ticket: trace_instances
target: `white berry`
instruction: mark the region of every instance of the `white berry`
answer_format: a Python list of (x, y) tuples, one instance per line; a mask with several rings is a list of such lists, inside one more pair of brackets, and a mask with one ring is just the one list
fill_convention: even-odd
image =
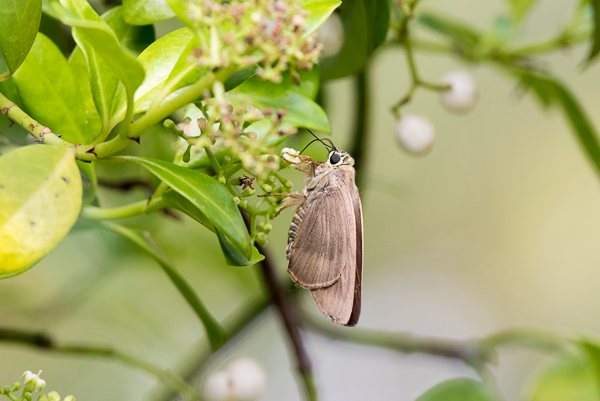
[(337, 54), (342, 48), (344, 41), (344, 28), (341, 19), (337, 13), (332, 13), (326, 21), (321, 25), (317, 31), (317, 41), (323, 45), (322, 54), (323, 57), (328, 57)]
[(401, 146), (408, 152), (419, 155), (423, 155), (427, 153), (431, 150), (435, 136), (435, 130), (432, 124), (427, 119), (414, 115), (405, 115), (396, 124), (396, 136)]
[(254, 359), (248, 358), (240, 358), (232, 361), (225, 367), (225, 371), (230, 375), (233, 393), (236, 401), (256, 401), (260, 400), (264, 392), (266, 384), (266, 376), (263, 369)]
[(442, 78), (442, 82), (450, 86), (450, 88), (442, 92), (441, 93), (441, 102), (448, 110), (461, 113), (467, 112), (473, 108), (477, 100), (477, 86), (471, 74), (465, 71), (454, 71), (449, 73), (448, 73)]
[(208, 374), (202, 387), (202, 391), (203, 399), (207, 401), (226, 401), (231, 400), (233, 396), (230, 379), (230, 375), (226, 372), (222, 371), (219, 371)]
[(239, 358), (231, 361), (222, 369), (208, 375), (205, 380), (202, 389), (202, 396), (205, 401), (256, 401), (260, 400), (264, 392), (266, 383), (266, 376), (264, 371), (260, 365), (253, 359), (249, 358)]

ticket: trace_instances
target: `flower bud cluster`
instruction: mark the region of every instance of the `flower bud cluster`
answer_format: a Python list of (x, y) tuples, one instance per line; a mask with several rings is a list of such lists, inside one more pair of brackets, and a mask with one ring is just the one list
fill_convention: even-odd
[(262, 0), (234, 0), (226, 2), (211, 0), (193, 0), (188, 3), (188, 19), (194, 24), (202, 46), (194, 54), (196, 63), (200, 66), (215, 69), (225, 68), (230, 66), (247, 67), (258, 65), (257, 74), (263, 78), (280, 83), (284, 70), (309, 69), (318, 61), (321, 46), (316, 42), (315, 35), (307, 35), (306, 12), (299, 1), (287, 0), (266, 1)]
[[(249, 104), (236, 103), (232, 104), (223, 97), (216, 96), (215, 98), (206, 99), (203, 105), (204, 110), (200, 118), (187, 117), (175, 127), (191, 147), (190, 156), (191, 161), (203, 157), (203, 149), (210, 148), (215, 153), (224, 153), (226, 164), (240, 163), (244, 170), (260, 180), (267, 178), (270, 173), (279, 170), (279, 157), (272, 146), (273, 138), (295, 134), (296, 130), (282, 125), (282, 119), (285, 114), (284, 110), (275, 111), (270, 109), (260, 110)], [(252, 125), (261, 120), (261, 127)]]
[[(218, 87), (223, 84), (218, 83), (214, 91), (214, 98), (206, 98), (200, 108), (192, 107), (188, 108), (182, 121), (177, 124), (170, 120), (164, 122), (167, 128), (177, 132), (181, 138), (176, 145), (178, 154), (182, 155), (182, 160), (192, 167), (205, 167), (212, 168), (220, 182), (229, 187), (233, 193), (236, 204), (252, 216), (251, 235), (256, 243), (263, 246), (267, 243), (268, 235), (272, 229), (271, 220), (279, 211), (281, 198), (269, 194), (285, 194), (290, 192), (292, 183), (277, 172), (289, 165), (283, 160), (292, 156), (299, 158), (297, 150), (289, 149), (290, 154), (285, 153), (280, 156), (275, 150), (275, 145), (278, 139), (296, 132), (283, 124), (284, 110), (259, 110), (252, 106), (240, 103), (230, 103)], [(257, 189), (267, 196), (256, 196)]]
[[(12, 400), (34, 400), (34, 393), (40, 393), (46, 388), (46, 381), (40, 377), (41, 371), (37, 373), (27, 370), (21, 376), (21, 381), (16, 382), (10, 386), (0, 386), (0, 395), (4, 395)], [(42, 394), (37, 397), (37, 401), (76, 401), (74, 395), (69, 395), (63, 399), (57, 392), (52, 391), (46, 394)], [(16, 394), (21, 390), (20, 394)]]

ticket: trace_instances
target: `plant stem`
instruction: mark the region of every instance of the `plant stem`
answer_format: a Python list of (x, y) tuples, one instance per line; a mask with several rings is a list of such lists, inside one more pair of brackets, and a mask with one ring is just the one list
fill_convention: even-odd
[(369, 127), (370, 106), (369, 73), (368, 66), (364, 66), (366, 67), (356, 75), (354, 79), (355, 86), (354, 103), (354, 114), (355, 118), (353, 124), (354, 127), (349, 152), (353, 156), (356, 175), (355, 182), (360, 189), (363, 182), (362, 166), (366, 163), (366, 156), (368, 153), (366, 137)]
[(297, 370), (303, 386), (306, 399), (310, 401), (316, 401), (318, 398), (313, 376), (312, 368), (310, 359), (304, 345), (300, 331), (300, 321), (298, 312), (288, 298), (282, 288), (283, 287), (277, 277), (277, 270), (273, 264), (271, 256), (266, 248), (258, 247), (259, 251), (266, 257), (260, 263), (261, 269), (265, 284), (270, 294), (272, 302), (279, 314), (281, 320), (287, 333), (290, 344), (296, 360)]
[(305, 317), (308, 328), (324, 336), (334, 339), (394, 350), (404, 353), (419, 353), (460, 360), (476, 369), (492, 361), (499, 346), (516, 345), (523, 345), (549, 352), (556, 352), (562, 349), (566, 343), (565, 339), (542, 331), (527, 329), (511, 329), (478, 339), (470, 340), (450, 340), (439, 338), (426, 337), (403, 333), (393, 333), (362, 329), (342, 330), (311, 317)]
[(564, 49), (573, 45), (589, 40), (591, 33), (589, 32), (580, 32), (576, 33), (563, 33), (551, 39), (523, 46), (513, 50), (506, 52), (513, 57), (525, 57), (542, 54)]
[(12, 342), (27, 346), (35, 347), (40, 349), (46, 351), (70, 355), (77, 355), (98, 357), (117, 360), (129, 366), (143, 370), (152, 375), (171, 388), (181, 394), (187, 399), (191, 401), (200, 400), (200, 396), (197, 390), (179, 377), (148, 362), (123, 352), (118, 351), (107, 347), (83, 345), (61, 345), (56, 343), (52, 337), (45, 333), (5, 328), (0, 328), (0, 341), (7, 342)]
[(73, 146), (62, 139), (48, 128), (32, 118), (9, 99), (0, 92), (0, 109), (3, 115), (18, 124), (26, 130), (35, 138), (37, 142), (54, 145)]
[(394, 104), (390, 109), (397, 119), (400, 117), (400, 108), (410, 102), (417, 88), (421, 87), (429, 90), (441, 92), (448, 89), (448, 85), (431, 83), (423, 80), (419, 75), (414, 56), (411, 37), (407, 22), (404, 28), (404, 31), (398, 34), (402, 39), (403, 45), (411, 79), (411, 84), (405, 95)]
[(321, 320), (309, 316), (305, 316), (304, 320), (307, 324), (307, 327), (317, 333), (333, 339), (394, 350), (405, 354), (420, 353), (453, 359), (457, 359), (470, 362), (482, 358), (480, 349), (473, 349), (468, 342), (424, 337), (411, 334), (384, 332), (355, 328), (351, 330), (345, 330), (337, 328)]
[(216, 174), (220, 176), (222, 175), (222, 171), (221, 166), (218, 160), (217, 159), (209, 146), (204, 146), (204, 149), (213, 169)]
[(105, 208), (90, 206), (84, 207), (82, 211), (82, 217), (97, 220), (114, 220), (128, 218), (143, 214), (165, 206), (163, 199), (159, 197), (151, 200), (143, 200), (121, 206), (110, 208)]

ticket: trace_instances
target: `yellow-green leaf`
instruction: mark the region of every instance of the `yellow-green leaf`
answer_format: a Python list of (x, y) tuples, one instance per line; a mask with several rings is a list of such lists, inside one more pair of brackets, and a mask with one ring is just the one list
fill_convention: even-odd
[(589, 360), (582, 353), (568, 351), (562, 354), (536, 376), (530, 386), (532, 390), (530, 396), (526, 398), (529, 401), (600, 401), (600, 392), (594, 376), (594, 372)]
[(490, 391), (481, 382), (467, 378), (458, 378), (444, 381), (431, 388), (419, 397), (416, 401), (494, 401), (495, 398), (491, 395)]
[(0, 278), (8, 277), (19, 273), (30, 267), (52, 250), (67, 234), (77, 219), (81, 207), (82, 189), (81, 177), (72, 151), (68, 148), (42, 145), (33, 145), (17, 149), (0, 157)]

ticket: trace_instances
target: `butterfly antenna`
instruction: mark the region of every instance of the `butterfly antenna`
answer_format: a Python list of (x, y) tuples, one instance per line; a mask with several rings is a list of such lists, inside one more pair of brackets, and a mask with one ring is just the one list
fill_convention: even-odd
[(321, 143), (320, 139), (316, 138), (318, 139), (314, 139), (309, 142), (299, 153), (301, 154), (313, 143), (317, 141), (320, 141)]
[[(309, 129), (305, 129), (316, 139), (310, 142), (311, 143), (317, 141), (321, 142), (329, 151), (333, 150), (337, 151), (336, 147), (333, 143), (331, 139), (327, 138), (322, 139), (320, 138)], [(326, 140), (330, 144), (325, 143)]]

